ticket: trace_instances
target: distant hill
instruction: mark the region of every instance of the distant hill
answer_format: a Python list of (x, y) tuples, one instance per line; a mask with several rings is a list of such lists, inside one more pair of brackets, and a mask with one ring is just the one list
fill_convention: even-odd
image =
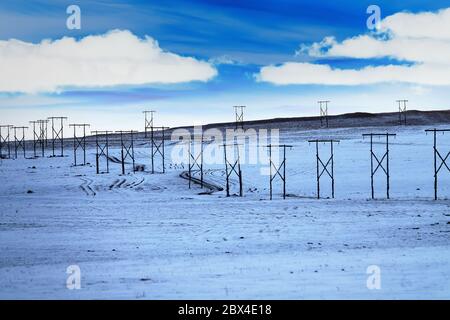
[[(331, 128), (359, 127), (394, 126), (399, 125), (399, 115), (397, 112), (385, 113), (369, 113), (358, 112), (328, 116), (329, 126)], [(278, 118), (250, 121), (244, 121), (244, 127), (258, 127), (275, 128), (298, 129), (316, 129), (321, 128), (320, 117), (317, 116), (313, 117), (300, 117)], [(450, 124), (450, 110), (428, 111), (410, 110), (406, 112), (407, 125), (433, 125)], [(215, 123), (202, 126), (205, 128), (232, 128), (236, 125), (233, 121), (226, 123)]]
[[(329, 128), (346, 128), (369, 127), (386, 127), (399, 125), (399, 116), (398, 112), (386, 113), (369, 113), (357, 112), (338, 115), (332, 115), (328, 117), (329, 124)], [(276, 128), (283, 130), (311, 130), (323, 128), (319, 115), (312, 117), (300, 117), (278, 118), (248, 121), (244, 121), (244, 129), (252, 128), (257, 129), (265, 128), (269, 129)], [(450, 110), (426, 111), (409, 110), (406, 114), (407, 120), (407, 125), (420, 125), (432, 127), (438, 125), (450, 124)], [(235, 122), (225, 122), (223, 123), (213, 123), (202, 126), (203, 130), (214, 128), (221, 130), (231, 128), (235, 128)], [(184, 126), (167, 129), (165, 133), (166, 141), (169, 142), (170, 136), (173, 130), (182, 129), (193, 130), (193, 126)], [(119, 144), (119, 135), (112, 133), (109, 138), (111, 146)], [(149, 138), (144, 138), (144, 132), (134, 133), (134, 139), (149, 142)], [(69, 136), (64, 139), (65, 148), (71, 148), (74, 140)], [(86, 138), (88, 144), (92, 146), (95, 141), (93, 135)], [(155, 131), (155, 138), (160, 139), (160, 133)], [(27, 141), (27, 148), (31, 148), (32, 141)]]

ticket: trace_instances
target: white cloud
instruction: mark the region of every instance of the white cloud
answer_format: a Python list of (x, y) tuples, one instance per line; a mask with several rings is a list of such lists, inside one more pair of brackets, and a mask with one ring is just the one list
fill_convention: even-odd
[(381, 23), (381, 29), (376, 33), (360, 35), (339, 42), (333, 37), (326, 37), (322, 41), (308, 46), (302, 45), (296, 54), (305, 53), (314, 58), (333, 58), (338, 57), (363, 59), (388, 58), (410, 63), (402, 65), (367, 66), (360, 69), (339, 69), (324, 65), (309, 63), (288, 62), (281, 65), (264, 66), (256, 77), (260, 81), (265, 81), (277, 84), (324, 84), (349, 85), (370, 84), (392, 82), (400, 82), (427, 85), (450, 85), (450, 8), (433, 13), (428, 12), (415, 14), (409, 13), (398, 13), (385, 18)]
[(208, 62), (214, 65), (235, 65), (243, 63), (232, 58), (228, 55), (222, 55), (220, 56), (214, 57), (208, 60)]
[(55, 41), (45, 40), (37, 44), (29, 43), (13, 39), (0, 42), (0, 92), (20, 92), (29, 93), (58, 91), (67, 86), (82, 87), (100, 87), (120, 85), (139, 85), (155, 83), (169, 84), (194, 81), (207, 81), (216, 76), (218, 72), (210, 63), (164, 51), (160, 48), (158, 43), (151, 37), (139, 38), (128, 31), (115, 30), (102, 35), (87, 36), (79, 40), (67, 37)]
[(381, 24), (381, 30), (385, 32), (388, 31), (397, 37), (412, 38), (432, 38), (437, 39), (450, 40), (450, 8), (446, 8), (435, 13), (433, 12), (423, 12), (418, 14), (406, 13), (399, 13), (386, 17)]
[(299, 84), (347, 85), (364, 85), (381, 83), (386, 82), (400, 82), (427, 85), (450, 85), (450, 81), (449, 76), (450, 68), (443, 69), (438, 66), (425, 64), (417, 65), (411, 67), (407, 66), (392, 65), (375, 67), (369, 66), (362, 69), (355, 70), (349, 69), (334, 69), (327, 65), (323, 65), (306, 63), (289, 62), (291, 63), (285, 63), (280, 66), (267, 66), (262, 68), (256, 78), (259, 81), (267, 81), (278, 85)]

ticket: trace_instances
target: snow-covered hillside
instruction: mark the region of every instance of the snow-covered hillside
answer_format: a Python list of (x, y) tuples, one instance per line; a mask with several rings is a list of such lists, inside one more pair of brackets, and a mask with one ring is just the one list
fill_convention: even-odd
[[(145, 166), (145, 171), (120, 175), (120, 164), (110, 162), (110, 174), (95, 175), (95, 147), (88, 150), (89, 166), (73, 167), (71, 151), (63, 158), (49, 158), (2, 160), (0, 167), (0, 298), (62, 298), (66, 299), (99, 298), (153, 299), (240, 298), (254, 299), (351, 298), (383, 299), (394, 298), (450, 298), (450, 174), (444, 167), (439, 178), (439, 201), (433, 201), (433, 138), (423, 131), (429, 127), (343, 128), (324, 130), (281, 130), (280, 142), (294, 146), (287, 150), (287, 199), (282, 200), (279, 179), (275, 184), (274, 200), (269, 200), (269, 177), (260, 169), (268, 164), (242, 164), (245, 197), (225, 197), (225, 191), (206, 192), (197, 185), (188, 190), (188, 181), (179, 176), (188, 169), (186, 164), (171, 161), (171, 144), (166, 147), (166, 174), (149, 174), (149, 144), (136, 143), (136, 163)], [(387, 132), (398, 134), (390, 143), (391, 199), (385, 200), (385, 179), (380, 170), (376, 177), (376, 200), (370, 200), (370, 164), (369, 141), (362, 139), (362, 133)], [(333, 138), (341, 141), (334, 147), (335, 199), (316, 199), (316, 169), (315, 146), (306, 141), (319, 138)], [(220, 188), (225, 185), (224, 164), (205, 164), (205, 181)], [(81, 271), (81, 290), (66, 289), (66, 268), (77, 264)], [(366, 269), (373, 264), (381, 269), (381, 290), (368, 290)], [(437, 137), (444, 157), (450, 149), (450, 134)], [(320, 191), (325, 198), (330, 194), (329, 181), (324, 175)], [(377, 151), (384, 153), (382, 140), (375, 139)], [(115, 146), (109, 151), (112, 157), (119, 157), (120, 150)], [(327, 145), (320, 145), (325, 161), (328, 150)], [(232, 182), (232, 192), (237, 193), (237, 180)]]

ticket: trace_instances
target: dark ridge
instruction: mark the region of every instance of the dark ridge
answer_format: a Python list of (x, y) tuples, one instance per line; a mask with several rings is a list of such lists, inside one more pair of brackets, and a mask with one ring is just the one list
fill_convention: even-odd
[[(329, 128), (336, 128), (391, 127), (399, 126), (399, 116), (398, 112), (382, 113), (374, 113), (356, 112), (329, 116)], [(244, 121), (244, 129), (264, 129), (297, 130), (313, 130), (324, 129), (321, 125), (319, 116), (310, 116), (308, 117), (302, 117), (280, 118)], [(431, 128), (438, 125), (450, 125), (450, 110), (426, 111), (410, 110), (406, 112), (407, 121), (407, 125), (428, 126)], [(207, 129), (216, 128), (220, 130), (235, 129), (235, 122), (224, 122), (203, 125), (201, 129)], [(193, 126), (183, 126), (168, 129), (165, 133), (166, 142), (170, 144), (170, 138), (173, 131), (177, 129), (185, 129), (193, 132)], [(70, 136), (64, 139), (64, 147), (67, 154), (72, 152), (73, 140)], [(136, 143), (145, 144), (150, 143), (148, 139), (144, 139), (144, 132), (135, 133)], [(120, 143), (118, 134), (110, 134), (110, 146), (116, 146)], [(86, 139), (88, 146), (95, 146), (95, 141), (94, 136), (87, 136)], [(27, 150), (31, 150), (33, 141), (27, 140), (26, 145)], [(155, 133), (156, 138), (160, 137), (161, 133), (159, 132)], [(51, 145), (49, 140), (49, 146)]]
[[(398, 112), (380, 113), (374, 113), (356, 112), (329, 116), (329, 128), (359, 127), (374, 126), (398, 126)], [(301, 117), (279, 118), (258, 120), (244, 121), (244, 127), (248, 128), (254, 126), (270, 125), (271, 128), (276, 127), (283, 128), (278, 124), (289, 124), (290, 129), (291, 128), (317, 129), (321, 128), (319, 116), (311, 116), (307, 117)], [(409, 110), (406, 113), (408, 125), (427, 125), (450, 124), (450, 110), (428, 111)], [(235, 126), (235, 122), (227, 122), (225, 123), (215, 123), (204, 125), (203, 128), (231, 128)], [(182, 128), (191, 129), (193, 126), (180, 127)]]

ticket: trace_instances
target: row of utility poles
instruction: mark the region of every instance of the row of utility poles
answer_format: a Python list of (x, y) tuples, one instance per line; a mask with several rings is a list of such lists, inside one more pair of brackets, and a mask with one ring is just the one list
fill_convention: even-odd
[[(386, 198), (390, 200), (390, 139), (395, 138), (397, 134), (387, 133), (368, 133), (362, 135), (363, 139), (369, 138), (370, 146), (370, 174), (371, 198), (375, 200), (375, 185), (374, 183), (377, 172), (381, 172), (385, 176), (386, 186)], [(331, 185), (331, 198), (335, 197), (334, 153), (334, 146), (341, 141), (334, 139), (315, 139), (307, 141), (315, 145), (316, 153), (316, 174), (317, 198), (321, 199), (321, 180), (324, 175), (329, 178)], [(262, 147), (267, 148), (269, 159), (269, 185), (270, 201), (273, 197), (273, 184), (277, 178), (282, 184), (282, 195), (284, 200), (287, 196), (286, 187), (287, 176), (286, 173), (286, 150), (294, 148), (292, 145), (280, 144), (270, 144)], [(243, 196), (243, 178), (240, 161), (240, 153), (239, 149), (241, 144), (234, 143), (232, 144), (223, 144), (226, 181), (226, 195), (230, 196), (231, 175), (235, 175), (239, 184), (239, 196)], [(207, 142), (202, 135), (201, 139), (189, 141), (189, 177), (191, 177), (194, 171), (198, 172), (200, 177), (199, 184), (203, 187), (204, 183), (203, 144)], [(438, 200), (438, 173), (445, 168), (450, 171), (448, 160), (450, 155), (450, 151), (444, 156), (438, 148), (437, 141), (437, 134), (442, 133), (449, 132), (450, 129), (431, 129), (426, 131), (427, 133), (432, 132), (434, 139), (434, 199)], [(329, 154), (324, 157), (320, 150), (319, 145), (329, 145)], [(276, 148), (282, 151), (281, 163), (278, 158), (273, 159), (273, 149)], [(382, 152), (374, 150), (375, 138), (380, 140), (376, 143), (383, 145)], [(192, 142), (200, 144), (200, 148), (197, 148), (197, 153), (193, 152)], [(234, 159), (229, 156), (229, 149), (234, 150)], [(191, 188), (191, 180), (189, 180), (189, 188)]]
[[(33, 157), (45, 156), (45, 150), (49, 144), (48, 140), (50, 139), (50, 141), (52, 152), (52, 157), (62, 157), (64, 154), (64, 143), (63, 145), (64, 136), (63, 132), (64, 128), (63, 122), (68, 118), (65, 117), (50, 117), (44, 120), (30, 121), (33, 131)], [(14, 152), (14, 158), (17, 158), (19, 153), (23, 153), (24, 158), (26, 158), (26, 144), (25, 131), (30, 128), (26, 126), (0, 125), (0, 157), (11, 159)], [(48, 137), (48, 131), (49, 123), (51, 123), (51, 138)], [(60, 147), (60, 152), (57, 151), (58, 144)], [(13, 145), (13, 150), (11, 150), (11, 141)]]
[[(50, 143), (52, 152), (50, 157), (64, 157), (64, 122), (68, 117), (50, 117), (44, 120), (30, 121), (33, 131), (33, 157), (45, 156), (45, 149)], [(130, 131), (90, 131), (95, 136), (96, 152), (96, 174), (109, 173), (109, 155), (110, 135), (116, 133), (120, 136), (122, 174), (125, 174), (125, 164), (131, 162), (133, 171), (136, 171), (134, 148), (134, 136), (138, 131), (128, 130)], [(363, 138), (370, 138), (370, 157), (371, 197), (375, 198), (374, 181), (375, 174), (381, 170), (386, 175), (386, 198), (390, 199), (389, 139), (396, 136), (396, 134), (382, 133), (363, 134)], [(335, 191), (334, 174), (334, 146), (340, 140), (328, 139), (316, 139), (307, 141), (316, 145), (316, 164), (317, 198), (321, 198), (320, 187), (320, 182), (323, 175), (329, 176), (331, 183), (331, 197), (334, 198)], [(158, 127), (154, 126), (154, 115), (156, 111), (143, 111), (145, 124), (144, 131), (145, 139), (150, 139), (151, 159), (151, 173), (155, 173), (155, 159), (160, 156), (162, 164), (162, 173), (165, 173), (165, 134), (168, 127), (162, 126)], [(286, 198), (286, 149), (293, 149), (292, 145), (283, 144), (279, 145), (270, 144), (262, 147), (268, 148), (270, 171), (270, 199), (272, 199), (273, 191), (273, 183), (276, 178), (280, 178), (283, 186), (283, 198)], [(0, 158), (12, 158), (11, 139), (12, 132), (14, 137), (13, 150), (16, 159), (21, 150), (26, 158), (26, 148), (25, 131), (28, 127), (20, 127), (9, 125), (0, 125)], [(243, 182), (239, 151), (240, 144), (223, 144), (226, 181), (226, 194), (230, 196), (231, 177), (235, 175), (239, 183), (239, 195), (243, 197)], [(86, 153), (86, 131), (91, 125), (84, 123), (68, 124), (73, 130), (73, 150), (75, 166), (87, 164)], [(434, 137), (434, 179), (435, 199), (437, 199), (438, 183), (438, 173), (445, 168), (450, 171), (447, 162), (450, 152), (444, 156), (438, 149), (437, 142), (437, 133), (444, 133), (450, 131), (450, 129), (429, 129), (427, 133), (432, 132)], [(200, 171), (200, 183), (202, 187), (204, 183), (203, 174), (203, 134), (202, 136), (200, 153), (195, 154), (189, 142), (189, 175), (190, 179), (194, 171)], [(319, 102), (321, 126), (328, 126), (328, 110), (329, 100), (320, 100)], [(235, 116), (235, 129), (244, 128), (244, 110), (247, 106), (234, 106)], [(398, 100), (399, 108), (399, 124), (406, 124), (407, 100)], [(376, 154), (373, 146), (375, 137), (384, 138), (385, 151), (380, 155)], [(283, 158), (280, 164), (272, 159), (272, 148), (282, 149)], [(319, 144), (328, 144), (330, 148), (329, 157), (324, 159), (319, 153)], [(106, 159), (106, 171), (101, 171), (100, 162), (102, 158)], [(228, 153), (231, 148), (237, 157), (231, 158)], [(82, 151), (82, 161), (78, 161), (77, 154)], [(49, 144), (48, 131), (51, 124), (51, 136)], [(188, 186), (191, 187), (191, 179)]]
[[(44, 120), (40, 120), (30, 121), (33, 131), (33, 157), (45, 156), (45, 148), (48, 147), (48, 129), (50, 123), (51, 125), (51, 139), (52, 157), (60, 157), (64, 156), (64, 122), (68, 117), (50, 117)], [(25, 130), (29, 128), (24, 126), (0, 125), (0, 156), (10, 158), (13, 151), (16, 159), (21, 151), (26, 158)], [(152, 171), (154, 174), (154, 156), (164, 156), (164, 132), (168, 127), (154, 127), (154, 110), (143, 111), (145, 118), (145, 126), (144, 124), (145, 139), (150, 133), (152, 160)], [(80, 164), (77, 160), (77, 150), (82, 148), (83, 154), (83, 160), (82, 165), (86, 164), (85, 144), (86, 129), (90, 124), (69, 124), (74, 130), (73, 140), (74, 144), (74, 157), (75, 165)], [(329, 127), (329, 117), (328, 110), (329, 100), (318, 100), (321, 126)], [(244, 128), (244, 110), (247, 106), (234, 106), (235, 118), (235, 129)], [(397, 100), (398, 105), (399, 123), (406, 125), (407, 104), (408, 100)], [(158, 143), (154, 138), (156, 132), (161, 133), (162, 141)], [(124, 147), (124, 151), (125, 157), (129, 156), (129, 148)], [(77, 134), (77, 127), (82, 129), (82, 134)], [(13, 131), (13, 150), (10, 144)], [(106, 131), (102, 135), (107, 135), (111, 131)], [(126, 132), (118, 131), (122, 135)], [(56, 149), (59, 144), (59, 150)], [(133, 134), (129, 131), (128, 134)], [(5, 145), (6, 150), (3, 150)]]
[[(46, 148), (50, 148), (51, 152), (50, 157), (64, 157), (64, 123), (69, 118), (65, 117), (50, 117), (44, 120), (29, 121), (32, 127), (33, 158), (44, 157)], [(134, 149), (134, 135), (138, 131), (107, 131), (90, 131), (95, 138), (96, 152), (96, 170), (97, 174), (104, 173), (109, 173), (109, 164), (110, 160), (109, 149), (111, 141), (110, 135), (114, 133), (118, 134), (120, 138), (122, 174), (125, 174), (125, 165), (130, 161), (133, 167), (133, 172), (136, 171)], [(17, 159), (19, 154), (23, 152), (23, 157), (27, 159), (27, 141), (25, 137), (25, 131), (30, 128), (24, 126), (20, 127), (9, 125), (0, 125), (0, 159)], [(145, 133), (146, 139), (148, 128), (151, 134), (150, 136), (151, 150), (151, 172), (156, 173), (155, 157), (161, 156), (162, 161), (162, 173), (165, 173), (164, 152), (165, 133), (166, 127), (157, 127), (153, 126), (153, 112), (151, 120), (146, 120), (146, 128)], [(83, 166), (88, 164), (86, 154), (87, 146), (87, 131), (91, 124), (84, 123), (69, 124), (69, 128), (73, 128), (73, 152), (74, 166)], [(101, 168), (101, 159), (105, 158), (106, 164), (104, 171)], [(48, 131), (51, 130), (50, 138)], [(156, 137), (160, 136), (160, 141)], [(81, 152), (81, 160), (79, 157)]]
[[(329, 118), (328, 107), (331, 101), (329, 100), (318, 100), (319, 108), (319, 116), (320, 122), (322, 127), (329, 127)], [(407, 114), (407, 106), (408, 100), (403, 99), (401, 100), (397, 100), (398, 106), (398, 123), (401, 125), (407, 125), (407, 120), (406, 116)], [(235, 127), (236, 129), (244, 127), (244, 110), (247, 106), (234, 106), (235, 114)]]

